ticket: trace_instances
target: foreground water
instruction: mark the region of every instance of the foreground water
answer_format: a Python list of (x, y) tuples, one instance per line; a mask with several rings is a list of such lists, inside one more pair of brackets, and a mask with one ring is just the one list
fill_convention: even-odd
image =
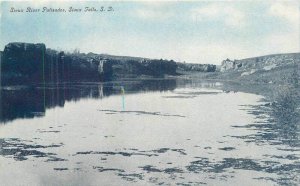
[(296, 185), (300, 183), (299, 140), (299, 128), (287, 128), (278, 124), (285, 121), (297, 123), (296, 116), (284, 116), (283, 121), (278, 120), (266, 103), (261, 95), (225, 90), (225, 84), (213, 82), (202, 82), (194, 80), (147, 80), (97, 84), (72, 84), (50, 85), (46, 87), (5, 87), (1, 92), (0, 159), (0, 185), (203, 185)]

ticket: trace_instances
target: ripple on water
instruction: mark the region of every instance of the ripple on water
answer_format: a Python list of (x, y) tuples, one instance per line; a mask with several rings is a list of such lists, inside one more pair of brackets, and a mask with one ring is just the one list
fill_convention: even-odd
[(106, 114), (113, 114), (111, 113), (116, 114), (114, 113), (126, 114), (135, 113), (137, 115), (152, 115), (159, 116), (174, 117), (185, 117), (187, 116), (180, 115), (174, 114), (176, 115), (166, 113), (156, 112), (139, 111), (125, 111), (111, 110), (108, 109), (104, 110), (99, 110), (97, 111), (106, 112)]
[(30, 157), (40, 158), (42, 157), (49, 158), (45, 161), (66, 161), (65, 159), (59, 158), (54, 155), (58, 155), (54, 153), (44, 152), (39, 149), (55, 148), (63, 146), (63, 143), (58, 144), (44, 145), (30, 144), (25, 144), (29, 142), (27, 141), (23, 141), (17, 138), (8, 138), (2, 139), (4, 138), (0, 139), (0, 155), (5, 156), (3, 157), (11, 156), (16, 160), (20, 161), (27, 160), (29, 156)]

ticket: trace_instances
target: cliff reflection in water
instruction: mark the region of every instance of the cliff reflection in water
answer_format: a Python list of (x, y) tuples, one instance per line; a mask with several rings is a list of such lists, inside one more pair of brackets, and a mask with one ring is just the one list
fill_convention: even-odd
[(33, 87), (3, 87), (0, 92), (0, 123), (6, 123), (15, 119), (22, 118), (28, 118), (41, 117), (45, 115), (46, 110), (58, 106), (63, 107), (67, 101), (77, 101), (82, 98), (101, 99), (108, 96), (113, 95), (121, 94), (121, 86), (123, 86), (127, 94), (136, 93), (142, 91), (159, 91), (174, 90), (176, 87), (176, 80), (172, 79), (166, 80), (147, 80), (109, 83), (101, 84), (94, 83), (88, 84), (89, 83), (75, 84), (58, 84)]

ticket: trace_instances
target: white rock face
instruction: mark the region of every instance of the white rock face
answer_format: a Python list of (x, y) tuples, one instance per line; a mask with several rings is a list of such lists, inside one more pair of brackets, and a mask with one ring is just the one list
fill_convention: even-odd
[(256, 72), (256, 70), (255, 69), (251, 69), (251, 71), (245, 72), (244, 72), (240, 75), (242, 76), (250, 75)]
[(98, 71), (101, 75), (104, 71), (103, 68), (103, 63), (104, 65), (105, 60), (101, 60), (99, 63), (98, 67)]
[(221, 67), (220, 71), (223, 72), (228, 70), (236, 68), (235, 67), (235, 62), (228, 59), (227, 59), (223, 61)]
[(276, 64), (272, 64), (264, 67), (262, 68), (267, 71), (270, 70), (271, 70), (277, 67), (277, 65)]

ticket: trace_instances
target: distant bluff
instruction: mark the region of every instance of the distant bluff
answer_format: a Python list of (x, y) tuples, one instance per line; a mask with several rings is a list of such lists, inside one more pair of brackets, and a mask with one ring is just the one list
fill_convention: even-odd
[(231, 60), (227, 59), (222, 62), (221, 68), (221, 72), (232, 70), (242, 71), (252, 69), (257, 69), (257, 70), (261, 69), (270, 70), (277, 67), (293, 64), (295, 63), (299, 63), (300, 59), (300, 53), (290, 53), (286, 54), (278, 54), (263, 56), (238, 60)]
[(293, 74), (294, 78), (298, 78), (300, 69), (300, 53), (289, 53), (285, 54), (279, 54), (269, 55), (257, 57), (238, 60), (233, 60), (227, 59), (222, 62), (220, 70), (223, 76), (232, 79), (244, 79), (257, 81), (261, 81), (267, 83), (281, 82), (285, 81), (289, 81), (289, 80)]

